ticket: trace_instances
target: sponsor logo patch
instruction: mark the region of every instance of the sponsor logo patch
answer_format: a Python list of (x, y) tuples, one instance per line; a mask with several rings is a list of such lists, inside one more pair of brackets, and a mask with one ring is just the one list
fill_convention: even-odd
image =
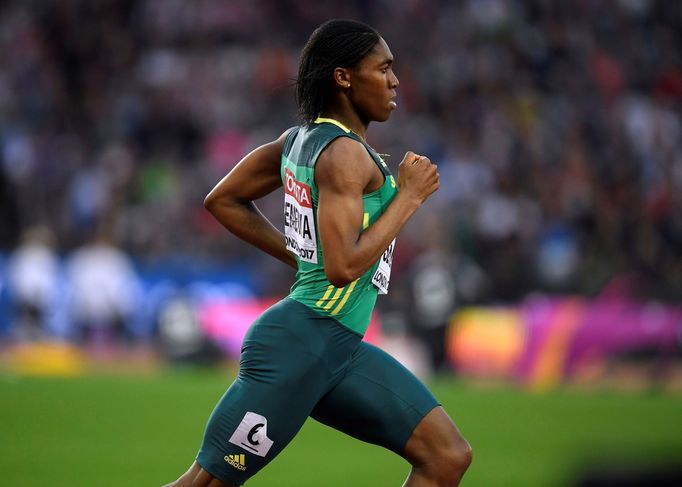
[(225, 461), (235, 468), (242, 471), (246, 471), (245, 460), (245, 454), (234, 454), (232, 455), (227, 455), (224, 457)]

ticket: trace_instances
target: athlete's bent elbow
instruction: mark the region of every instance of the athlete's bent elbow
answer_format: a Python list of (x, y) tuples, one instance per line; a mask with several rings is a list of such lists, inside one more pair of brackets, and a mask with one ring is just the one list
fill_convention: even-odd
[(203, 204), (204, 208), (210, 212), (212, 212), (212, 209), (215, 207), (217, 199), (213, 192), (210, 192), (205, 198), (203, 202)]
[(215, 215), (218, 208), (221, 207), (229, 206), (232, 201), (226, 194), (222, 194), (211, 191), (205, 198), (203, 204), (206, 210)]

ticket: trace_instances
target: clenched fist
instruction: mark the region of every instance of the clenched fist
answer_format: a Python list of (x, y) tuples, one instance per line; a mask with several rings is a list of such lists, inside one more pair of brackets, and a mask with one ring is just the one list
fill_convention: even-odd
[(418, 155), (408, 150), (399, 166), (399, 172), (398, 181), (400, 190), (406, 192), (421, 205), (432, 193), (439, 189), (439, 174), (436, 166), (426, 157)]

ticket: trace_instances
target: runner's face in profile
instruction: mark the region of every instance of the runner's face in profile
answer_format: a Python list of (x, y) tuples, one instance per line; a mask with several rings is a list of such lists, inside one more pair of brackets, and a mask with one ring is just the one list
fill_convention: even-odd
[(393, 56), (384, 39), (380, 38), (378, 42), (370, 53), (352, 71), (351, 81), (352, 85), (350, 94), (351, 100), (364, 122), (378, 121), (382, 122), (388, 119), (392, 111), (397, 107), (396, 102), (397, 89), (399, 82), (393, 71)]

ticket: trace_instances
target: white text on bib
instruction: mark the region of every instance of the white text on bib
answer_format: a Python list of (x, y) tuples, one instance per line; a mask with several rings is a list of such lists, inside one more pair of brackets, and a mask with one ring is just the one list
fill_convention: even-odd
[(297, 181), (294, 175), (290, 170), (285, 168), (285, 210), (284, 219), (286, 248), (300, 257), (302, 261), (315, 264), (318, 262), (316, 233), (315, 229), (310, 186)]
[(390, 245), (382, 255), (379, 261), (379, 265), (372, 278), (372, 282), (378, 289), (378, 294), (383, 295), (387, 294), (389, 283), (394, 249), (397, 240), (394, 238)]

